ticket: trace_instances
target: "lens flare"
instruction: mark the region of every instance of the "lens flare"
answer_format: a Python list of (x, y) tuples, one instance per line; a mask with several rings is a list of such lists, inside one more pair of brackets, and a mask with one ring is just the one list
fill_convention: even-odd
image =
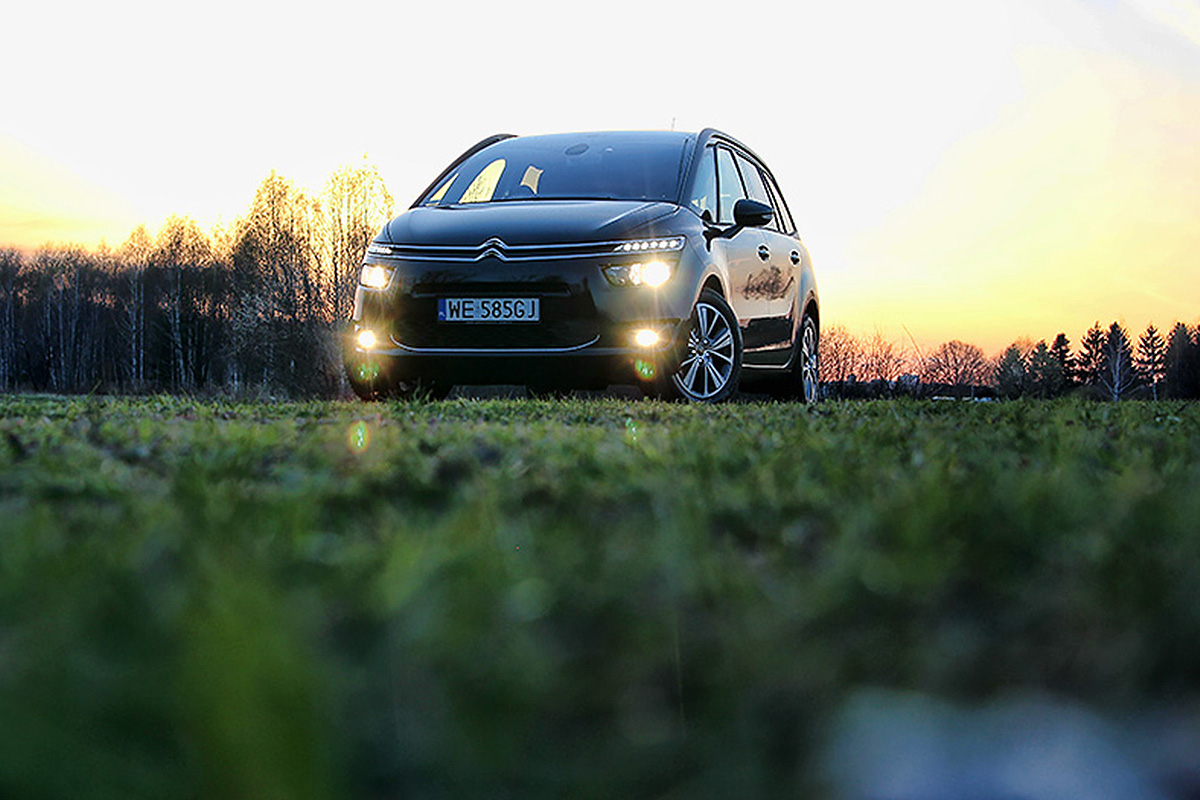
[(365, 452), (368, 448), (370, 444), (370, 430), (364, 421), (358, 421), (350, 426), (347, 436), (347, 442), (349, 450), (354, 454), (359, 455)]
[(656, 366), (652, 363), (638, 358), (634, 363), (634, 367), (637, 374), (641, 379), (649, 381), (654, 379), (656, 375)]
[(364, 350), (372, 349), (377, 343), (377, 338), (375, 333), (369, 329), (361, 331), (356, 339), (359, 347)]

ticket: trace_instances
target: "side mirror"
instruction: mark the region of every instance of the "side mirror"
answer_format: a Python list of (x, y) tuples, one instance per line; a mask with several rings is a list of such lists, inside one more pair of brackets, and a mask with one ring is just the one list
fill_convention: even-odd
[(734, 217), (735, 225), (742, 227), (764, 227), (772, 221), (774, 214), (773, 208), (769, 205), (752, 199), (744, 198), (737, 201), (734, 206)]

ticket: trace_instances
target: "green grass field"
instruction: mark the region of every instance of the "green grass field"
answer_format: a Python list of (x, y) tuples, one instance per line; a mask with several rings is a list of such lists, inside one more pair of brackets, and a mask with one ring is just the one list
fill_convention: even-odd
[(884, 402), (803, 406), (745, 403), (712, 408), (615, 400), (245, 404), (174, 399), (46, 398), (0, 397), (0, 796), (30, 798), (697, 798), (775, 798), (823, 791), (814, 766), (831, 716), (852, 690), (867, 687), (914, 689), (947, 699), (982, 700), (1013, 688), (1036, 688), (1108, 711), (1198, 696), (1200, 676), (1200, 406), (1171, 404)]

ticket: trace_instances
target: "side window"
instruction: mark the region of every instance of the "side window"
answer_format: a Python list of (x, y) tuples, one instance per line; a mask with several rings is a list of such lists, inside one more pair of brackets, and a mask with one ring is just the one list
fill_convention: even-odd
[(719, 195), (719, 211), (718, 222), (722, 224), (732, 224), (734, 220), (733, 208), (736, 201), (746, 196), (731, 152), (724, 148), (717, 148), (718, 187)]
[(691, 196), (689, 200), (689, 207), (701, 216), (706, 210), (714, 223), (717, 219), (717, 181), (714, 158), (714, 149), (710, 147), (706, 149), (697, 168), (697, 172)]
[(796, 228), (782, 195), (772, 175), (764, 171), (764, 177), (767, 183), (767, 187), (772, 197), (773, 205), (776, 210), (776, 216), (779, 221), (780, 230), (790, 235), (795, 235)]
[(776, 210), (771, 223), (766, 227), (771, 230), (780, 230), (780, 217), (777, 207), (773, 203), (757, 166), (747, 159), (739, 154), (736, 159), (747, 190), (747, 196), (751, 199), (770, 205)]

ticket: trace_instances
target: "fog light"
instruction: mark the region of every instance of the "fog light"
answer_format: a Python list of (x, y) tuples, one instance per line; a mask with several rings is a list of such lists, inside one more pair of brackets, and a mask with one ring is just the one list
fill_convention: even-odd
[(369, 330), (364, 330), (358, 334), (357, 341), (359, 347), (364, 350), (369, 350), (375, 347), (377, 343), (377, 338), (373, 331)]
[(659, 343), (660, 337), (659, 333), (655, 330), (651, 329), (638, 329), (634, 335), (634, 340), (637, 345), (641, 347), (652, 347)]

